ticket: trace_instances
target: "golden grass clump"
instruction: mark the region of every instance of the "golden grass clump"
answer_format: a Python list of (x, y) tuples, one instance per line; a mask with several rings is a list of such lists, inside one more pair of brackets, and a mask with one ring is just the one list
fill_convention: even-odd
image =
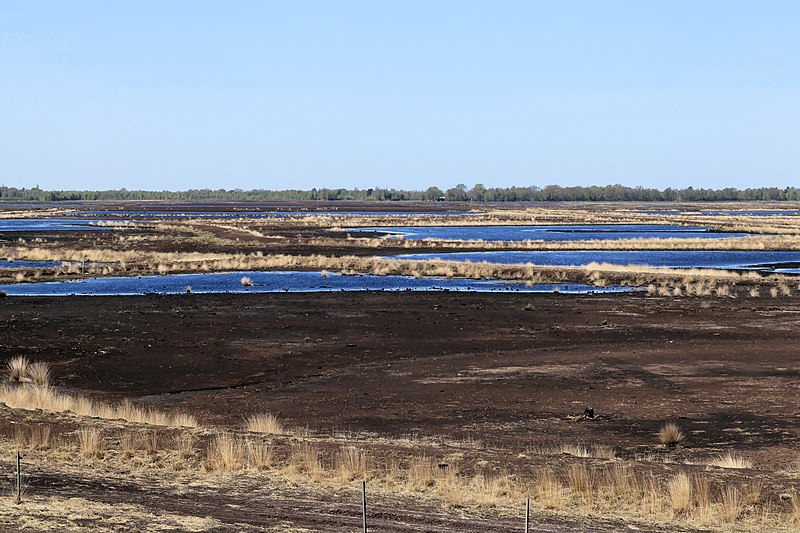
[(246, 450), (243, 441), (226, 432), (218, 435), (211, 441), (207, 450), (207, 465), (209, 470), (221, 472), (228, 472), (237, 470), (243, 468), (246, 464)]
[(195, 453), (197, 440), (195, 436), (187, 432), (181, 432), (173, 437), (172, 442), (172, 447), (177, 451), (180, 458), (184, 459), (188, 459)]
[(685, 437), (685, 436), (681, 429), (675, 424), (670, 422), (661, 427), (658, 433), (659, 440), (662, 444), (669, 447), (677, 446)]
[(339, 478), (343, 480), (349, 480), (366, 479), (368, 472), (368, 459), (365, 453), (354, 446), (345, 446), (337, 451), (336, 458), (336, 471)]
[(17, 449), (45, 450), (50, 448), (51, 440), (51, 425), (38, 425), (30, 427), (27, 431), (25, 428), (17, 428), (14, 437), (14, 444)]
[(78, 431), (78, 441), (80, 450), (83, 455), (88, 457), (99, 456), (103, 449), (104, 441), (101, 430), (97, 428), (83, 428)]
[(8, 373), (8, 380), (16, 382), (24, 381), (28, 376), (28, 368), (30, 364), (27, 358), (21, 356), (17, 356), (8, 361), (7, 365)]
[(719, 456), (708, 463), (711, 466), (732, 469), (745, 469), (752, 468), (753, 464), (751, 460), (732, 452), (728, 452), (727, 454)]
[(567, 496), (565, 488), (560, 480), (555, 475), (551, 470), (544, 470), (540, 472), (535, 481), (534, 490), (535, 495), (539, 503), (543, 508), (556, 510), (564, 508), (567, 502)]
[(674, 513), (682, 513), (688, 511), (692, 506), (692, 481), (686, 473), (678, 473), (671, 478), (667, 484), (667, 488), (670, 504)]
[(585, 463), (578, 463), (570, 465), (567, 471), (567, 475), (569, 482), (570, 488), (574, 491), (581, 494), (587, 494), (592, 491), (593, 485), (592, 475), (589, 469)]
[(37, 386), (44, 387), (48, 386), (50, 382), (50, 368), (48, 364), (44, 362), (35, 362), (28, 365), (27, 374), (33, 384)]
[(722, 505), (720, 518), (725, 523), (731, 523), (736, 521), (739, 517), (744, 509), (745, 503), (741, 493), (736, 487), (730, 486), (726, 486), (721, 493), (721, 501)]
[(249, 417), (246, 422), (246, 429), (252, 432), (272, 434), (284, 434), (285, 430), (282, 424), (274, 414), (268, 413), (261, 413)]
[(31, 410), (40, 409), (53, 412), (70, 412), (79, 416), (90, 416), (112, 420), (123, 419), (131, 422), (165, 426), (197, 427), (198, 423), (192, 415), (182, 414), (171, 415), (150, 409), (134, 406), (131, 402), (126, 401), (117, 406), (94, 401), (82, 396), (75, 396), (58, 392), (50, 386), (40, 386), (29, 384), (22, 386), (10, 386), (5, 384), (0, 387), (0, 402), (6, 403), (10, 407)]
[(245, 447), (246, 447), (247, 460), (248, 466), (257, 470), (265, 470), (274, 465), (274, 450), (271, 444), (251, 439), (246, 441)]

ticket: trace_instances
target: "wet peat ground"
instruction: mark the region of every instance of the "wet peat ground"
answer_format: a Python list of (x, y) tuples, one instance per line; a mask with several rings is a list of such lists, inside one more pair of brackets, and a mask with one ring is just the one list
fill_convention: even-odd
[[(684, 445), (670, 453), (681, 460), (702, 460), (730, 450), (752, 458), (756, 471), (782, 472), (797, 461), (800, 432), (800, 368), (797, 339), (800, 332), (800, 306), (792, 299), (674, 299), (629, 295), (524, 295), (452, 293), (325, 293), (319, 294), (199, 295), (128, 297), (0, 298), (0, 357), (20, 356), (51, 362), (55, 385), (109, 400), (129, 398), (161, 407), (195, 413), (203, 424), (240, 427), (248, 414), (273, 411), (290, 426), (305, 427), (319, 433), (338, 431), (388, 438), (411, 436), (476, 441), (514, 457), (533, 447), (567, 443), (614, 446), (621, 458), (660, 452), (655, 434), (664, 421), (676, 421), (688, 435)], [(580, 416), (588, 405), (599, 415), (592, 421)], [(160, 506), (175, 507), (181, 503), (164, 494)], [(220, 500), (219, 509), (204, 513), (225, 515), (228, 505)], [(333, 521), (327, 531), (340, 531)]]
[[(350, 430), (390, 437), (413, 434), (465, 438), (523, 446), (542, 440), (576, 439), (630, 449), (653, 442), (653, 434), (664, 421), (679, 420), (692, 435), (687, 447), (742, 447), (766, 453), (770, 447), (794, 444), (798, 435), (800, 388), (797, 336), (800, 331), (800, 307), (790, 299), (669, 299), (630, 295), (518, 295), (383, 293), (148, 296), (140, 297), (9, 298), (0, 299), (0, 357), (23, 356), (52, 363), (55, 384), (113, 399), (126, 397), (189, 410), (208, 423), (237, 426), (246, 415), (264, 410), (276, 413), (290, 424), (318, 430)], [(593, 421), (573, 421), (590, 404), (600, 417)]]

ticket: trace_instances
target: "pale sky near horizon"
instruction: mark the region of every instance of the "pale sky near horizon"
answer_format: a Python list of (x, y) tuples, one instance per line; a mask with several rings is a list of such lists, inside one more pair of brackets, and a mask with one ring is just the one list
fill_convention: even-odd
[(800, 185), (800, 3), (787, 1), (555, 2), (511, 1), (383, 1), (203, 2), (3, 0), (0, 13), (0, 185), (54, 189), (128, 189), (372, 187), (420, 188), (480, 182), (488, 186), (624, 184), (651, 187), (744, 187)]

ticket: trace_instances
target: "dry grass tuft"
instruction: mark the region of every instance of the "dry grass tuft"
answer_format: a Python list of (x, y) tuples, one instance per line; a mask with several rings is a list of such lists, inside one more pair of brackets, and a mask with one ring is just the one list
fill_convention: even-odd
[(83, 428), (78, 431), (78, 436), (79, 446), (82, 454), (88, 457), (99, 456), (103, 449), (104, 443), (101, 430), (97, 428)]
[(253, 415), (248, 418), (246, 424), (247, 430), (252, 432), (272, 434), (284, 434), (285, 430), (283, 426), (275, 415), (270, 413), (263, 413), (261, 414)]
[(593, 482), (591, 473), (586, 464), (582, 463), (571, 465), (567, 471), (567, 475), (571, 489), (575, 492), (583, 494), (587, 494), (591, 492), (593, 487)]
[(723, 522), (728, 523), (734, 522), (739, 518), (744, 508), (744, 500), (739, 490), (736, 487), (728, 486), (721, 491), (721, 505), (720, 517)]
[(19, 450), (25, 449), (38, 450), (46, 450), (50, 448), (51, 438), (51, 425), (38, 425), (29, 428), (27, 431), (23, 428), (17, 428), (14, 435), (14, 445)]
[(274, 465), (274, 450), (271, 444), (257, 441), (255, 440), (248, 440), (246, 443), (247, 460), (248, 466), (257, 470), (265, 470)]
[(364, 452), (354, 446), (346, 446), (337, 451), (336, 458), (336, 470), (338, 477), (342, 480), (349, 480), (366, 479), (368, 471), (368, 459)]
[(564, 486), (552, 472), (548, 470), (541, 471), (536, 479), (534, 489), (536, 497), (541, 505), (546, 509), (561, 509), (568, 503)]
[(48, 386), (50, 382), (50, 368), (48, 364), (44, 362), (35, 362), (28, 365), (27, 374), (33, 384), (42, 387)]
[(727, 454), (719, 456), (708, 463), (711, 466), (733, 469), (745, 469), (752, 468), (753, 464), (751, 460), (729, 451)]
[(667, 486), (669, 499), (672, 510), (676, 513), (682, 513), (688, 511), (692, 505), (692, 484), (688, 475), (684, 473), (678, 473), (668, 481)]
[(8, 380), (10, 381), (19, 382), (25, 380), (28, 376), (28, 368), (30, 364), (27, 358), (21, 356), (17, 356), (8, 361), (7, 365), (8, 371)]
[(243, 468), (246, 464), (246, 450), (241, 440), (227, 433), (223, 433), (216, 436), (210, 443), (207, 452), (207, 465), (209, 470), (221, 472), (228, 472), (237, 470)]
[(309, 443), (302, 443), (292, 447), (289, 459), (289, 466), (291, 470), (298, 472), (305, 473), (310, 479), (319, 479), (324, 472), (319, 450)]
[(195, 436), (187, 432), (181, 432), (173, 437), (172, 442), (173, 448), (177, 451), (180, 458), (187, 459), (193, 456), (196, 450), (196, 446), (197, 440)]
[(685, 437), (684, 433), (681, 430), (676, 424), (670, 422), (664, 425), (658, 432), (658, 436), (661, 443), (668, 447), (677, 446)]

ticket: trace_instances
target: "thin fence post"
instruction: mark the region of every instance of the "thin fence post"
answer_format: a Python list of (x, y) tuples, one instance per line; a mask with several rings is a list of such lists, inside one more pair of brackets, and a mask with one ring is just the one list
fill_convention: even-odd
[(367, 511), (366, 488), (366, 482), (364, 479), (362, 482), (362, 506), (363, 528), (363, 533), (368, 533), (367, 516)]
[(19, 450), (17, 450), (16, 475), (16, 498), (17, 502), (21, 502), (21, 454)]
[(529, 533), (529, 528), (530, 506), (530, 497), (526, 498), (525, 517), (525, 524), (524, 533)]

